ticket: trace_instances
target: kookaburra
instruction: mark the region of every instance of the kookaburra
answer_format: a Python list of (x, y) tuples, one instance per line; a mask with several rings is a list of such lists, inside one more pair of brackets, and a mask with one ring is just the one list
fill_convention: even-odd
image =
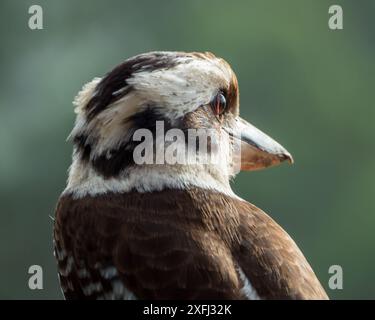
[[(73, 158), (67, 185), (58, 202), (54, 227), (55, 252), (61, 286), (65, 299), (326, 299), (327, 295), (309, 264), (295, 243), (281, 227), (263, 211), (234, 194), (229, 183), (238, 166), (242, 170), (255, 170), (278, 164), (284, 160), (292, 161), (292, 157), (282, 146), (239, 116), (239, 91), (236, 77), (228, 63), (210, 53), (152, 52), (132, 57), (116, 67), (102, 78), (96, 78), (84, 86), (75, 99), (76, 122), (70, 138), (74, 145)], [(167, 153), (167, 146), (177, 142), (173, 139), (151, 139), (151, 161), (140, 163), (133, 157), (136, 150), (146, 139), (133, 138), (140, 128), (155, 134), (158, 122), (164, 125), (164, 131), (178, 129), (185, 134), (191, 129), (214, 130), (218, 139), (208, 139), (207, 153), (216, 155), (217, 162), (171, 162), (155, 161), (156, 150)], [(199, 136), (187, 153), (195, 151), (199, 158), (200, 143)], [(228, 149), (240, 146), (238, 156), (229, 156)], [(187, 138), (179, 141), (180, 146), (191, 141)], [(164, 149), (157, 148), (162, 140), (166, 144)]]

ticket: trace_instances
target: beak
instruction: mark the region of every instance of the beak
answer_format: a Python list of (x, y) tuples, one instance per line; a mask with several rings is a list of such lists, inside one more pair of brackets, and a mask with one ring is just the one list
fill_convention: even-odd
[(247, 171), (257, 170), (276, 165), (286, 160), (287, 160), (291, 165), (294, 161), (290, 153), (281, 145), (264, 133), (252, 125), (241, 118), (236, 118), (236, 128), (233, 130), (226, 130), (240, 145), (240, 160), (237, 156), (235, 161), (240, 165), (240, 169)]

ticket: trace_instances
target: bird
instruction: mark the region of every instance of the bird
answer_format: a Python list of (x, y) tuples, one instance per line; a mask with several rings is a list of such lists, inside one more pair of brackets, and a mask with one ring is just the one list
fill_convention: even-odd
[[(239, 116), (239, 90), (237, 78), (229, 63), (209, 52), (154, 51), (133, 56), (115, 67), (102, 77), (97, 77), (82, 87), (74, 100), (76, 120), (69, 138), (73, 145), (73, 153), (67, 184), (56, 205), (53, 238), (59, 281), (65, 299), (178, 300), (222, 299), (226, 300), (311, 299), (329, 299), (310, 265), (292, 238), (265, 212), (235, 194), (231, 187), (231, 181), (239, 171), (260, 170), (286, 161), (293, 162), (291, 154), (280, 144)], [(175, 152), (166, 153), (168, 148), (187, 147), (179, 160)], [(211, 139), (200, 140), (200, 134), (209, 131), (214, 133)], [(186, 136), (190, 131), (199, 132), (191, 142)], [(162, 138), (157, 136), (158, 126), (163, 126)], [(193, 154), (192, 161), (184, 159), (185, 154)], [(200, 161), (205, 155), (213, 157), (206, 161)], [(177, 134), (182, 132), (183, 138), (179, 139)]]

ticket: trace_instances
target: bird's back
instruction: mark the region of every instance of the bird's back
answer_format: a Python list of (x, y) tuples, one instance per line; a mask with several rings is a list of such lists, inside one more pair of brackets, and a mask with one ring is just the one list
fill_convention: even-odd
[(148, 192), (108, 193), (93, 197), (87, 196), (75, 199), (68, 194), (62, 196), (57, 206), (55, 226), (55, 253), (58, 261), (59, 277), (64, 294), (67, 299), (274, 299), (325, 299), (327, 296), (306, 260), (293, 241), (274, 221), (258, 208), (240, 199), (212, 191), (191, 188), (186, 190), (170, 190)]

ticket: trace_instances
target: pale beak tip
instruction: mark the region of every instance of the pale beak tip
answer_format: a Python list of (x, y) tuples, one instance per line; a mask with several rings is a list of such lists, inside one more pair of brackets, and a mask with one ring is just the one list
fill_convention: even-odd
[(294, 164), (294, 160), (292, 156), (290, 155), (289, 154), (288, 160), (289, 164)]
[(286, 160), (290, 163), (288, 164), (294, 164), (294, 160), (291, 154), (287, 152), (284, 153), (279, 155), (280, 161), (281, 162)]

